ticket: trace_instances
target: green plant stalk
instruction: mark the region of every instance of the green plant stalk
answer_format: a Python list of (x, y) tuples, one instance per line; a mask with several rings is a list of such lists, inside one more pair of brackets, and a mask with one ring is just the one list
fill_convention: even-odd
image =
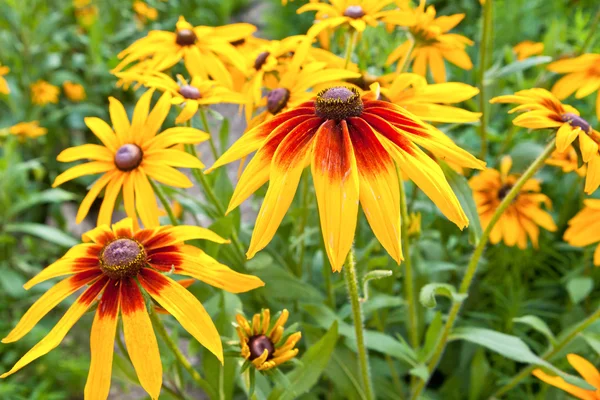
[(365, 345), (364, 334), (363, 317), (358, 290), (358, 282), (355, 263), (354, 249), (352, 247), (348, 254), (344, 268), (344, 276), (347, 289), (351, 304), (352, 313), (358, 352), (359, 368), (362, 378), (363, 386), (367, 400), (372, 400), (375, 398), (371, 381), (370, 370), (368, 360), (368, 353)]
[(200, 106), (199, 110), (199, 114), (205, 130), (205, 132), (209, 134), (209, 143), (211, 148), (211, 152), (213, 156), (215, 161), (218, 159), (219, 155), (218, 156), (218, 151), (214, 142), (213, 137), (210, 131), (210, 129), (204, 108)]
[(479, 94), (479, 108), (482, 115), (481, 117), (480, 130), (481, 145), (480, 158), (485, 160), (488, 145), (487, 140), (488, 105), (487, 100), (486, 86), (484, 82), (487, 65), (488, 46), (492, 32), (492, 18), (493, 0), (486, 0), (483, 6), (483, 21), (481, 42), (479, 52), (479, 62), (478, 81), (480, 93)]
[(415, 46), (415, 40), (412, 35), (408, 32), (407, 31), (408, 39), (411, 44), (406, 54), (405, 54), (403, 62), (401, 66), (399, 66), (398, 71), (403, 72), (407, 72), (408, 69), (410, 64), (410, 58), (412, 54), (412, 52)]
[(171, 222), (171, 224), (175, 226), (179, 224), (179, 223), (173, 212), (171, 207), (161, 187), (157, 184), (151, 179), (148, 179), (154, 191), (157, 195), (160, 201), (167, 213)]
[[(458, 291), (459, 295), (464, 295), (468, 294), (469, 288), (474, 277), (481, 257), (488, 241), (492, 230), (502, 215), (517, 196), (523, 186), (545, 163), (555, 149), (556, 140), (554, 137), (543, 151), (529, 167), (516, 183), (500, 204), (493, 215), (488, 225), (483, 233), (466, 269), (465, 274)], [(447, 320), (444, 326), (433, 351), (432, 356), (428, 364), (428, 370), (431, 375), (436, 368), (443, 354), (451, 331), (461, 308), (462, 302), (454, 302), (451, 307)], [(412, 399), (418, 399), (427, 382), (421, 380), (416, 387), (412, 395)]]
[(600, 10), (598, 10), (592, 22), (590, 31), (589, 31), (587, 36), (580, 50), (580, 53), (585, 53), (589, 45), (591, 44), (596, 32), (598, 24), (600, 23)]
[(348, 33), (348, 40), (346, 45), (345, 60), (344, 68), (346, 69), (348, 66), (351, 60), (352, 52), (353, 54), (354, 47), (357, 37), (358, 32), (354, 30), (351, 30), (353, 31)]
[[(541, 357), (543, 360), (548, 361), (561, 351), (584, 330), (589, 326), (600, 318), (600, 306), (596, 311), (577, 325), (566, 335), (553, 346), (546, 351)], [(494, 393), (491, 397), (496, 398), (508, 392), (517, 385), (525, 378), (529, 376), (536, 367), (535, 365), (531, 365), (524, 368), (507, 383)]]
[(308, 194), (309, 190), (309, 179), (308, 174), (305, 174), (303, 178), (302, 189), (302, 196), (301, 203), (302, 211), (301, 218), (298, 231), (301, 236), (301, 240), (299, 254), (298, 264), (296, 270), (296, 275), (302, 278), (306, 243), (306, 241), (304, 233), (308, 217), (308, 212), (309, 198)]

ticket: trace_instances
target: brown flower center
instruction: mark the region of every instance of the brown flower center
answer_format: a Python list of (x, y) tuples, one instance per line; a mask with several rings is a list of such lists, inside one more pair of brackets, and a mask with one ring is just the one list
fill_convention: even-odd
[(351, 5), (346, 8), (346, 9), (343, 14), (345, 16), (350, 18), (357, 19), (362, 17), (366, 14), (365, 13), (363, 9), (360, 5)]
[(199, 89), (193, 86), (189, 85), (184, 85), (179, 89), (179, 93), (184, 97), (187, 99), (191, 99), (196, 100), (200, 98), (201, 96)]
[(120, 147), (115, 154), (114, 161), (115, 164), (118, 169), (125, 172), (130, 171), (138, 167), (142, 160), (143, 156), (143, 152), (137, 145), (133, 144), (125, 144)]
[(267, 59), (270, 54), (269, 52), (261, 52), (256, 58), (254, 63), (254, 67), (257, 71), (260, 70), (265, 63)]
[(563, 122), (567, 122), (572, 126), (581, 128), (584, 132), (589, 133), (591, 132), (591, 125), (584, 119), (577, 115), (573, 113), (565, 113), (561, 115), (561, 119)]
[(509, 184), (504, 184), (498, 191), (497, 196), (500, 201), (502, 201), (508, 194), (512, 189), (513, 187), (513, 185)]
[(250, 360), (253, 360), (261, 356), (266, 349), (268, 353), (267, 359), (272, 358), (275, 347), (270, 338), (265, 335), (257, 335), (249, 338), (248, 344), (250, 351)]
[(288, 89), (282, 88), (276, 88), (269, 92), (267, 96), (267, 108), (270, 113), (274, 115), (280, 112), (286, 105), (290, 97), (290, 93)]
[(106, 245), (101, 252), (99, 258), (101, 271), (112, 279), (117, 279), (130, 278), (136, 276), (140, 270), (146, 263), (146, 253), (143, 246), (135, 240), (127, 238), (119, 238)]
[(185, 46), (190, 46), (195, 44), (197, 40), (197, 37), (193, 30), (189, 29), (182, 29), (176, 32), (176, 42), (178, 45)]
[(327, 119), (338, 120), (342, 120), (351, 117), (360, 116), (363, 110), (363, 103), (356, 88), (338, 87), (333, 87), (322, 91), (317, 95), (315, 108), (317, 116)]

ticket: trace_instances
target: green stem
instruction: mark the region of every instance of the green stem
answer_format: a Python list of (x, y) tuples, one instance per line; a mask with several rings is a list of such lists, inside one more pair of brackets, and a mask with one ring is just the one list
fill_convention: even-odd
[(487, 153), (487, 133), (488, 111), (488, 106), (486, 98), (486, 86), (484, 82), (487, 65), (488, 45), (492, 32), (492, 18), (493, 0), (487, 0), (483, 6), (483, 19), (482, 34), (479, 52), (479, 61), (478, 82), (480, 91), (479, 96), (479, 107), (481, 114), (482, 112), (480, 127), (481, 147), (480, 158), (484, 160)]
[[(593, 323), (600, 318), (600, 306), (594, 313), (574, 327), (560, 340), (553, 346), (546, 351), (541, 357), (543, 360), (548, 361), (561, 351), (584, 330)], [(536, 367), (535, 365), (531, 365), (524, 368), (507, 383), (494, 393), (491, 397), (494, 398), (498, 398), (509, 391), (517, 385), (525, 378), (529, 376)]]
[(363, 318), (358, 289), (358, 282), (355, 263), (354, 249), (352, 248), (349, 252), (346, 260), (346, 264), (344, 268), (344, 276), (347, 289), (351, 304), (353, 320), (355, 331), (358, 353), (359, 365), (359, 369), (362, 376), (363, 386), (367, 400), (372, 400), (375, 398), (371, 381), (367, 350), (365, 345), (364, 334)]
[(409, 32), (407, 32), (408, 38), (411, 44), (408, 51), (407, 52), (404, 57), (402, 64), (397, 70), (401, 73), (405, 72), (407, 71), (410, 64), (410, 58), (415, 45), (415, 40)]
[(189, 361), (181, 352), (177, 344), (169, 335), (163, 323), (155, 312), (151, 312), (150, 315), (154, 327), (174, 356), (179, 364), (188, 372), (196, 384), (204, 390), (208, 394), (210, 398), (215, 398), (216, 396), (212, 388), (208, 382), (202, 378), (198, 372), (194, 369)]
[[(499, 205), (482, 235), (466, 269), (465, 273), (458, 292), (463, 295), (468, 294), (469, 288), (474, 277), (480, 260), (492, 230), (504, 212), (512, 203), (519, 193), (523, 186), (545, 163), (555, 149), (556, 140), (554, 137), (544, 150), (519, 179)], [(428, 370), (431, 375), (436, 368), (443, 354), (451, 331), (461, 308), (462, 302), (454, 302), (451, 307), (447, 320), (444, 326), (433, 351), (433, 354), (428, 364)], [(420, 381), (412, 395), (412, 399), (418, 399), (427, 382), (425, 381)]]
[(211, 152), (213, 156), (215, 161), (218, 159), (218, 151), (214, 142), (213, 137), (210, 131), (210, 129), (204, 108), (200, 107), (199, 112), (202, 123), (205, 130), (205, 132), (209, 134), (209, 143), (211, 148)]
[(591, 28), (580, 50), (580, 53), (585, 53), (588, 47), (591, 43), (594, 37), (595, 37), (595, 33), (597, 29), (597, 27), (600, 22), (600, 9), (599, 9), (596, 14), (594, 20), (592, 21)]
[(151, 179), (148, 179), (154, 191), (157, 195), (161, 203), (166, 211), (168, 215), (172, 225), (178, 225), (179, 223), (173, 212), (171, 207), (161, 187), (157, 184)]
[(346, 45), (345, 62), (344, 68), (346, 69), (348, 66), (350, 62), (358, 32), (352, 29), (352, 33), (348, 33), (348, 41)]
[(301, 202), (302, 212), (298, 231), (301, 238), (299, 258), (296, 273), (298, 277), (302, 277), (303, 270), (305, 251), (306, 243), (305, 234), (305, 230), (308, 217), (309, 195), (309, 181), (308, 174), (304, 174), (302, 186), (302, 197)]

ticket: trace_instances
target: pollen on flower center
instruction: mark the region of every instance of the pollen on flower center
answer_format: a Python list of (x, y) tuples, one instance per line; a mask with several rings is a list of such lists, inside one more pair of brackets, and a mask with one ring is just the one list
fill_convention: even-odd
[(138, 167), (142, 160), (143, 156), (143, 152), (137, 145), (133, 144), (125, 144), (120, 147), (117, 151), (114, 158), (114, 163), (118, 169), (125, 172), (130, 171)]
[(506, 184), (502, 186), (498, 191), (497, 198), (501, 201), (506, 197), (513, 187), (514, 186), (510, 184)]
[(264, 350), (267, 350), (268, 354), (267, 359), (272, 359), (275, 347), (270, 338), (265, 335), (257, 335), (249, 338), (248, 344), (250, 351), (250, 360), (253, 360), (259, 357), (263, 354)]
[(121, 279), (135, 276), (145, 264), (146, 260), (146, 253), (143, 246), (135, 240), (127, 238), (119, 238), (106, 245), (100, 254), (99, 258), (101, 270), (111, 279)]
[(315, 108), (317, 116), (327, 119), (342, 120), (351, 117), (360, 116), (363, 110), (363, 104), (357, 89), (344, 87), (333, 87), (324, 90), (317, 94)]
[(260, 70), (265, 63), (267, 59), (270, 54), (269, 52), (261, 52), (256, 58), (254, 63), (254, 67), (257, 71)]
[(183, 85), (179, 90), (179, 92), (184, 98), (189, 99), (198, 100), (201, 96), (201, 95), (200, 91), (196, 87), (189, 85)]
[(577, 115), (573, 113), (565, 113), (561, 115), (561, 120), (564, 122), (569, 122), (570, 125), (574, 127), (578, 127), (582, 129), (584, 132), (589, 133), (591, 132), (591, 125), (584, 119)]
[(190, 29), (182, 29), (176, 32), (176, 43), (179, 45), (184, 46), (188, 46), (192, 45), (196, 43), (197, 37), (195, 33)]
[(343, 14), (345, 16), (350, 18), (357, 19), (362, 17), (366, 14), (365, 13), (363, 9), (360, 5), (351, 5), (346, 8), (346, 9)]
[(290, 97), (290, 93), (288, 89), (284, 88), (276, 88), (271, 91), (267, 96), (267, 108), (270, 113), (274, 115), (280, 112), (286, 105)]

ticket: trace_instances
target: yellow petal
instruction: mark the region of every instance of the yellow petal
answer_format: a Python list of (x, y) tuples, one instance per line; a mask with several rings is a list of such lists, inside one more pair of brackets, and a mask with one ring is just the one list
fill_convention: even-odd
[(57, 160), (61, 162), (70, 162), (85, 159), (89, 159), (99, 161), (113, 162), (114, 158), (114, 154), (107, 148), (103, 146), (92, 144), (85, 144), (83, 145), (69, 148), (64, 150), (57, 156)]
[(92, 185), (89, 191), (84, 198), (81, 203), (76, 216), (76, 222), (80, 223), (84, 220), (88, 213), (90, 208), (100, 193), (108, 183), (113, 181), (117, 175), (122, 174), (121, 172), (115, 169), (104, 174)]
[(117, 151), (119, 144), (117, 137), (115, 133), (107, 123), (100, 119), (96, 117), (87, 117), (83, 119), (85, 123), (88, 127), (101, 142), (113, 153)]
[(129, 143), (130, 123), (125, 109), (122, 103), (113, 97), (109, 97), (109, 110), (110, 116), (113, 126), (115, 132), (118, 140), (118, 145), (120, 146), (124, 144)]
[(562, 378), (558, 376), (551, 376), (545, 373), (540, 369), (536, 369), (531, 373), (544, 382), (563, 390), (579, 399), (586, 400), (596, 400), (597, 398), (594, 391), (588, 390), (583, 389), (576, 386), (568, 383)]
[(578, 129), (574, 129), (569, 123), (565, 123), (557, 130), (556, 143), (556, 147), (559, 152), (565, 152), (572, 142), (577, 138), (579, 131)]
[(82, 176), (95, 174), (109, 171), (116, 168), (112, 162), (98, 161), (93, 161), (88, 163), (78, 165), (68, 169), (64, 172), (57, 176), (52, 186), (56, 187), (60, 185), (65, 182), (78, 178)]
[(136, 209), (143, 223), (145, 228), (150, 228), (159, 226), (159, 215), (154, 192), (144, 172), (139, 168), (131, 172), (134, 174), (134, 181)]
[(157, 134), (165, 120), (170, 110), (171, 106), (171, 94), (167, 91), (160, 97), (160, 98), (149, 115), (145, 123), (143, 130), (144, 133), (140, 143), (144, 143), (152, 138)]
[(98, 216), (97, 224), (99, 225), (110, 224), (112, 220), (112, 216), (116, 201), (119, 194), (126, 175), (126, 174), (121, 173), (109, 182), (106, 188), (105, 195), (100, 208)]
[(174, 149), (155, 149), (157, 150), (152, 150), (144, 154), (144, 160), (153, 164), (164, 164), (171, 167), (192, 168), (204, 168), (204, 164), (197, 158), (190, 154), (180, 150)]
[(153, 179), (166, 185), (182, 188), (189, 188), (193, 186), (193, 184), (187, 176), (178, 170), (160, 163), (154, 163), (144, 160), (142, 163), (141, 167), (148, 176)]

